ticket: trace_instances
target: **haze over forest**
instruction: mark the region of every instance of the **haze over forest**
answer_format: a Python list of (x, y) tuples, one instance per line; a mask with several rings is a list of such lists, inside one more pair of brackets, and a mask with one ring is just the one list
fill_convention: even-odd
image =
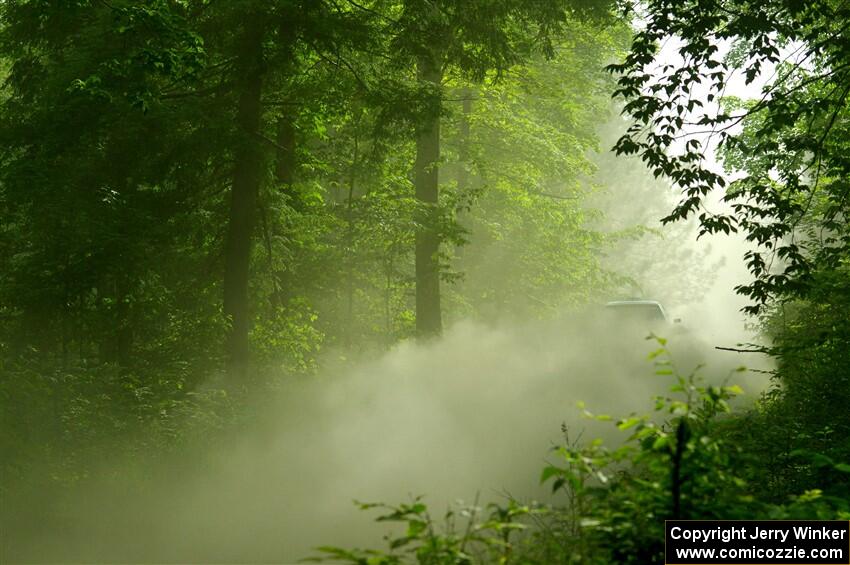
[(361, 564), (663, 563), (665, 519), (850, 519), (850, 203), (850, 44), (846, 40), (850, 6), (834, 1), (626, 0), (7, 0), (0, 7), (0, 563), (293, 563), (306, 558)]

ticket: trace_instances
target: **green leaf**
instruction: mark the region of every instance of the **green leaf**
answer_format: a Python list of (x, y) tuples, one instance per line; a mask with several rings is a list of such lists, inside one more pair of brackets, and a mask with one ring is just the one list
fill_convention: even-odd
[(426, 530), (427, 526), (426, 522), (419, 520), (409, 520), (408, 523), (408, 528), (406, 534), (408, 538), (415, 538), (419, 536), (419, 534)]
[(643, 418), (635, 416), (627, 419), (621, 420), (617, 423), (617, 427), (622, 430), (628, 429), (642, 422)]

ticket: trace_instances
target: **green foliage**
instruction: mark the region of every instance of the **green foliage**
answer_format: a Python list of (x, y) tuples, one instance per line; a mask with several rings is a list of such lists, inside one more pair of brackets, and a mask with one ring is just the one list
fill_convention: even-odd
[(4, 454), (1, 472), (0, 492), (13, 499), (13, 494), (26, 493), (31, 489), (73, 487), (97, 475), (96, 465), (111, 458), (123, 460), (128, 471), (154, 454), (159, 457), (174, 453), (212, 434), (221, 434), (231, 425), (238, 402), (223, 391), (215, 389), (186, 390), (187, 384), (196, 379), (184, 366), (182, 371), (174, 368), (155, 379), (142, 372), (128, 372), (113, 366), (82, 366), (59, 369), (29, 361), (21, 364), (3, 363), (0, 384), (0, 400), (3, 404), (2, 419), (4, 433), (0, 437), (0, 449)]
[[(504, 314), (543, 315), (591, 299), (591, 288), (602, 292), (611, 287), (612, 273), (598, 262), (603, 249), (607, 249), (611, 241), (589, 225), (600, 214), (587, 203), (592, 190), (588, 180), (596, 171), (588, 152), (598, 150), (597, 125), (609, 111), (609, 103), (604, 94), (610, 86), (610, 78), (591, 62), (615, 58), (625, 44), (624, 29), (616, 26), (598, 27), (582, 23), (570, 23), (568, 40), (558, 45), (550, 60), (537, 59), (504, 75), (497, 83), (475, 88), (465, 84), (454, 90), (460, 103), (452, 105), (451, 135), (448, 139), (445, 170), (450, 179), (446, 191), (454, 197), (457, 221), (469, 234), (470, 248), (455, 248), (453, 266), (463, 274), (452, 300), (463, 301), (463, 312), (490, 319)], [(514, 270), (519, 274), (511, 279), (499, 275)]]
[[(682, 189), (683, 197), (666, 222), (698, 215), (704, 233), (741, 231), (756, 247), (745, 256), (754, 280), (738, 289), (755, 301), (747, 310), (754, 313), (773, 298), (807, 296), (813, 285), (812, 272), (825, 264), (833, 265), (847, 254), (844, 215), (847, 170), (844, 127), (848, 86), (846, 45), (834, 39), (847, 15), (847, 7), (828, 2), (790, 3), (782, 1), (768, 2), (755, 10), (745, 2), (733, 0), (711, 4), (647, 2), (645, 27), (637, 34), (625, 62), (609, 67), (620, 75), (617, 93), (626, 100), (624, 111), (637, 121), (615, 147), (620, 154), (638, 153), (656, 175), (668, 177)], [(706, 197), (714, 188), (726, 189), (726, 178), (711, 169), (702, 156), (710, 140), (697, 134), (702, 130), (711, 134), (728, 156), (727, 164), (743, 174), (725, 190), (730, 212), (705, 210)], [(722, 100), (727, 84), (740, 75), (750, 85), (761, 75), (768, 80), (759, 99), (743, 103)], [(659, 41), (668, 36), (681, 38), (680, 61), (656, 67), (653, 63)], [(734, 40), (735, 46), (724, 60), (717, 45)], [(706, 95), (695, 96), (697, 89), (706, 87)], [(735, 130), (743, 122), (744, 132)]]
[(316, 369), (315, 358), (325, 337), (314, 326), (317, 316), (303, 300), (291, 300), (287, 307), (271, 313), (269, 319), (260, 319), (253, 329), (252, 336), (253, 344), (261, 363), (266, 366), (274, 367), (288, 374), (309, 374)]
[(777, 357), (778, 365), (775, 377), (775, 388), (769, 393), (756, 411), (749, 415), (746, 425), (750, 431), (739, 438), (749, 450), (776, 469), (762, 485), (765, 497), (780, 497), (807, 489), (821, 489), (828, 495), (847, 497), (850, 492), (850, 477), (829, 466), (818, 464), (800, 454), (813, 453), (838, 461), (850, 460), (850, 445), (846, 439), (850, 423), (846, 410), (849, 390), (846, 355), (848, 349), (845, 278), (837, 271), (830, 276), (827, 272), (818, 275), (822, 283), (815, 285), (813, 301), (795, 301), (771, 307), (762, 318), (763, 330), (772, 341), (772, 350)]
[[(656, 360), (656, 375), (674, 380), (670, 396), (655, 398), (655, 416), (632, 416), (613, 422), (618, 429), (628, 434), (624, 444), (609, 450), (598, 439), (585, 446), (568, 443), (554, 450), (558, 462), (543, 469), (541, 482), (551, 482), (553, 491), (565, 493), (570, 501), (561, 525), (543, 545), (575, 551), (575, 562), (602, 563), (612, 562), (645, 563), (663, 559), (664, 519), (730, 519), (752, 517), (755, 510), (753, 498), (746, 491), (746, 481), (737, 470), (742, 460), (740, 449), (718, 432), (718, 418), (730, 411), (728, 400), (741, 391), (736, 387), (703, 384), (695, 371), (685, 375), (679, 373), (668, 358), (664, 339), (656, 337), (661, 347), (650, 356)], [(589, 416), (606, 422), (609, 416), (594, 416)]]
[(376, 518), (377, 522), (401, 523), (404, 527), (402, 535), (386, 535), (388, 550), (360, 549), (349, 550), (331, 546), (317, 548), (326, 555), (305, 560), (319, 562), (332, 560), (339, 562), (363, 565), (389, 565), (407, 563), (416, 563), (421, 565), (446, 564), (465, 565), (475, 563), (495, 563), (504, 564), (512, 562), (517, 542), (528, 527), (527, 519), (544, 511), (540, 508), (524, 505), (511, 501), (503, 506), (495, 504), (488, 505), (489, 513), (482, 516), (482, 509), (476, 505), (447, 510), (441, 524), (432, 517), (421, 497), (417, 497), (409, 504), (393, 506), (377, 503), (358, 504), (362, 510), (383, 509), (386, 513)]
[[(556, 521), (557, 527), (542, 531), (543, 547), (560, 554), (557, 561), (591, 563), (646, 563), (663, 559), (664, 519), (750, 519), (756, 516), (768, 519), (841, 519), (850, 512), (850, 498), (825, 494), (819, 489), (813, 488), (776, 498), (766, 496), (763, 487), (765, 469), (763, 460), (751, 452), (736, 431), (750, 429), (747, 415), (731, 414), (729, 401), (742, 391), (736, 386), (705, 385), (695, 372), (681, 375), (670, 362), (663, 339), (658, 338), (661, 348), (650, 356), (656, 359), (656, 374), (675, 378), (670, 396), (657, 398), (655, 404), (656, 417), (632, 416), (614, 422), (617, 428), (629, 434), (622, 446), (608, 450), (597, 440), (586, 446), (570, 444), (554, 448), (559, 462), (544, 468), (541, 481), (550, 481), (554, 490), (567, 493), (569, 504)], [(846, 467), (822, 457), (815, 464), (840, 471)]]
[[(798, 514), (811, 505), (847, 504), (848, 486), (841, 462), (848, 458), (847, 363), (847, 183), (848, 175), (846, 117), (850, 52), (841, 37), (848, 6), (829, 2), (765, 2), (756, 8), (746, 2), (726, 1), (710, 3), (646, 2), (643, 23), (624, 62), (609, 68), (619, 75), (617, 93), (625, 99), (624, 111), (636, 121), (615, 146), (620, 154), (638, 154), (657, 176), (672, 180), (682, 191), (682, 198), (665, 222), (697, 216), (703, 233), (740, 232), (753, 247), (744, 256), (753, 279), (737, 290), (753, 299), (746, 311), (759, 314), (767, 351), (777, 360), (774, 386), (754, 411), (726, 425), (728, 437), (756, 459), (749, 472), (770, 469), (750, 486), (756, 499), (779, 505), (770, 512)], [(724, 96), (728, 86), (742, 78), (747, 85), (765, 82), (758, 97), (748, 100)], [(727, 171), (736, 177), (730, 184), (702, 158), (715, 141)], [(657, 66), (654, 61), (661, 41), (676, 36), (679, 58)], [(724, 208), (709, 211), (710, 193), (722, 189)], [(813, 493), (798, 499), (799, 505), (787, 505), (787, 499), (802, 492)], [(719, 46), (725, 43), (732, 46), (724, 55)], [(814, 508), (810, 515), (826, 515)]]

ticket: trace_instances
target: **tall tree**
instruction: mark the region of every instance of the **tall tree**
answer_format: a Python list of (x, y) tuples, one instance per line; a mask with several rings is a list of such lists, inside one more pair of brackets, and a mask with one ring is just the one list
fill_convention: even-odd
[(537, 4), (516, 0), (476, 0), (472, 2), (455, 0), (406, 0), (403, 5), (399, 32), (392, 43), (393, 50), (414, 65), (425, 94), (417, 122), (414, 179), (417, 199), (423, 211), (420, 215), (416, 244), (416, 293), (417, 333), (424, 337), (440, 334), (442, 327), (440, 292), (440, 215), (436, 212), (439, 202), (440, 116), (444, 111), (442, 83), (447, 76), (459, 76), (476, 81), (499, 78), (508, 68), (522, 61), (535, 51), (552, 55), (552, 41), (570, 17), (606, 17), (608, 2), (571, 3), (567, 0), (548, 0)]
[(252, 242), (256, 220), (259, 193), (264, 174), (264, 153), (260, 145), (259, 135), (261, 130), (262, 108), (262, 90), (265, 67), (263, 48), (265, 27), (265, 15), (256, 7), (244, 15), (236, 56), (234, 88), (238, 100), (233, 172), (225, 258), (223, 311), (230, 319), (231, 327), (228, 339), (228, 361), (232, 371), (239, 371), (248, 360), (249, 348), (250, 313), (248, 296), (249, 274)]
[[(268, 181), (277, 180), (285, 191), (291, 187), (294, 167), (294, 123), (301, 107), (306, 105), (303, 85), (297, 88), (298, 83), (309, 79), (308, 73), (317, 63), (330, 60), (330, 54), (339, 57), (343, 51), (365, 46), (371, 39), (368, 20), (373, 14), (328, 2), (281, 2), (272, 3), (250, 2), (219, 8), (218, 23), (237, 21), (241, 23), (232, 40), (220, 42), (223, 60), (231, 55), (233, 62), (229, 76), (221, 76), (235, 105), (235, 112), (231, 145), (227, 150), (233, 161), (230, 203), (224, 261), (224, 313), (229, 320), (227, 356), (230, 371), (241, 373), (249, 360), (249, 340), (252, 316), (252, 303), (250, 299), (251, 260), (262, 188)], [(269, 100), (277, 101), (277, 112), (270, 112)]]
[(442, 317), (440, 293), (440, 235), (438, 229), (440, 137), (440, 110), (442, 103), (442, 59), (439, 46), (423, 52), (417, 60), (418, 78), (427, 86), (431, 93), (430, 101), (422, 121), (417, 128), (414, 173), (415, 195), (423, 209), (419, 216), (419, 227), (416, 233), (415, 263), (416, 273), (416, 325), (419, 336), (438, 335), (442, 329)]

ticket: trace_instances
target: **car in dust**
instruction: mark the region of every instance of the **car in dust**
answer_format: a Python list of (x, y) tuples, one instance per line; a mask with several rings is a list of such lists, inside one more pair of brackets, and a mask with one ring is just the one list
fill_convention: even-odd
[(677, 341), (688, 340), (690, 332), (681, 324), (681, 319), (671, 317), (659, 301), (647, 299), (633, 298), (631, 299), (611, 301), (606, 303), (600, 321), (601, 328), (610, 339), (617, 341), (621, 341), (625, 339), (631, 341), (637, 338), (646, 338), (651, 334), (666, 338), (671, 338)]
[[(654, 300), (636, 299), (612, 301), (605, 304), (606, 312), (618, 319), (631, 323), (659, 326), (670, 324), (671, 320), (660, 302)], [(674, 319), (672, 323), (680, 323), (680, 319)]]
[(665, 346), (672, 356), (687, 366), (693, 366), (703, 361), (707, 348), (696, 335), (681, 323), (681, 319), (671, 317), (659, 301), (649, 299), (633, 298), (631, 299), (611, 301), (605, 304), (602, 329), (605, 333), (598, 337), (608, 345), (616, 355), (626, 356), (629, 350), (644, 351), (647, 347), (651, 349), (658, 346), (651, 344), (644, 346), (639, 345), (652, 335), (665, 338)]

